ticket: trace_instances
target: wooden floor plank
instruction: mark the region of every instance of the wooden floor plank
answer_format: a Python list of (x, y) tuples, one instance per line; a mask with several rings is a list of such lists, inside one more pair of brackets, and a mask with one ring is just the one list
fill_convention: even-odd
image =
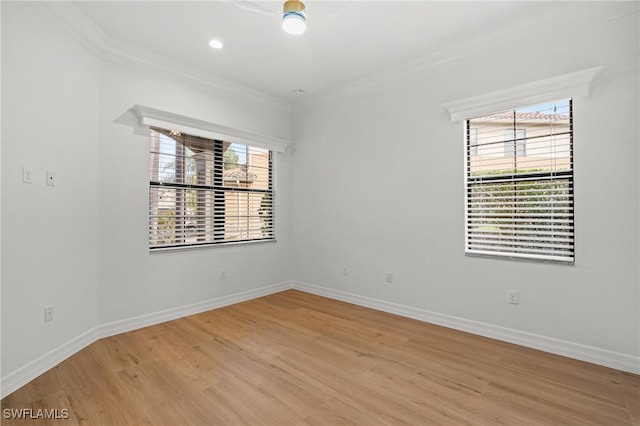
[(2, 424), (127, 425), (425, 425), (640, 425), (640, 377), (631, 374), (341, 302), (292, 290), (99, 340), (3, 399), (2, 410), (69, 410), (69, 419), (2, 419)]
[[(69, 407), (70, 403), (65, 392), (61, 391), (59, 392), (51, 393), (29, 402), (20, 404), (20, 408), (29, 410), (23, 412), (22, 418), (13, 418), (5, 419), (4, 417), (0, 423), (5, 426), (19, 425), (22, 426), (30, 425), (39, 426), (45, 426), (56, 425), (63, 421), (67, 425), (71, 426), (79, 424), (75, 414), (62, 407)], [(59, 408), (44, 408), (42, 407), (61, 407)]]
[(562, 384), (527, 374), (506, 371), (502, 374), (493, 378), (484, 394), (484, 398), (500, 401), (507, 405), (517, 406), (521, 410), (529, 410), (532, 416), (537, 416), (541, 420), (550, 420), (557, 424), (605, 424), (609, 425), (622, 424), (628, 424), (630, 420), (626, 405), (601, 398), (596, 395), (587, 393)]
[(381, 417), (373, 416), (369, 413), (358, 409), (337, 398), (333, 398), (309, 414), (304, 420), (306, 424), (313, 426), (336, 425), (336, 426), (349, 425), (353, 426), (358, 425), (369, 425), (373, 426), (380, 425), (388, 425), (393, 424), (384, 421)]
[(19, 392), (14, 392), (3, 399), (2, 400), (2, 409), (22, 406), (24, 404), (40, 399), (49, 395), (65, 391), (59, 379), (57, 368), (52, 368), (44, 373), (35, 380), (33, 380), (21, 388)]

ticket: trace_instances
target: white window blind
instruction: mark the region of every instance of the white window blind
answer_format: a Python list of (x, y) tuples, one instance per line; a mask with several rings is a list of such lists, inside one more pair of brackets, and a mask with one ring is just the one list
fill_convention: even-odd
[(149, 237), (150, 249), (174, 248), (240, 242), (274, 240), (274, 216), (273, 155), (270, 150), (253, 146), (183, 134), (178, 131), (151, 127), (150, 132)]
[(470, 254), (501, 256), (573, 263), (574, 259), (573, 134), (572, 100), (559, 101), (490, 114), (466, 120), (466, 252)]

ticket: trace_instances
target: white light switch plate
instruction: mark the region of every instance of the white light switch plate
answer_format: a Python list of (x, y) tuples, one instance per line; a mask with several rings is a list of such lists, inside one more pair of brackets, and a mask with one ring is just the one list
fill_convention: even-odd
[(23, 166), (22, 171), (22, 179), (23, 183), (32, 183), (32, 172), (31, 167)]

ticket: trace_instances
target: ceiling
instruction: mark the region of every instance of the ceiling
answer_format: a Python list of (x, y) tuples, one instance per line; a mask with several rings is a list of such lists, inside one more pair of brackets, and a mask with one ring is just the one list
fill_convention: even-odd
[[(475, 40), (491, 40), (492, 36), (512, 29), (536, 18), (561, 11), (562, 3), (511, 2), (407, 1), (337, 1), (307, 0), (307, 32), (300, 36), (287, 35), (280, 27), (282, 2), (240, 1), (79, 1), (73, 3), (108, 39), (117, 41), (120, 46), (133, 46), (188, 69), (257, 91), (285, 101), (291, 101), (298, 97), (318, 94), (347, 84), (418, 58)], [(207, 44), (214, 37), (224, 42), (224, 49), (214, 50)], [(294, 95), (296, 89), (304, 89), (305, 95)]]

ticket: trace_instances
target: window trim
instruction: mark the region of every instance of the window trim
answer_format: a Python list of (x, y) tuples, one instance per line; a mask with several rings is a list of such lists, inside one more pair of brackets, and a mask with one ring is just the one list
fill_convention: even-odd
[(183, 133), (204, 138), (252, 146), (282, 153), (292, 144), (290, 140), (243, 130), (215, 123), (141, 105), (134, 105), (115, 121), (121, 124), (132, 125), (136, 134), (148, 137), (150, 127), (157, 127), (167, 129), (174, 129)]
[(463, 122), (467, 119), (492, 113), (498, 111), (516, 109), (524, 105), (533, 105), (561, 99), (576, 98), (588, 96), (591, 84), (597, 75), (603, 70), (603, 66), (599, 66), (540, 80), (512, 87), (441, 104), (449, 113), (452, 122)]
[[(527, 105), (533, 105), (556, 101), (562, 99), (572, 99), (574, 109), (578, 98), (588, 96), (592, 82), (603, 70), (602, 66), (590, 68), (535, 81), (508, 88), (444, 103), (440, 105), (447, 110), (453, 123), (462, 122), (463, 138), (466, 153), (463, 157), (464, 205), (467, 206), (467, 185), (466, 181), (468, 148), (466, 143), (469, 132), (467, 120), (479, 116), (488, 115), (497, 111), (514, 110)], [(486, 258), (515, 259), (523, 261), (548, 262), (558, 263), (553, 260), (543, 260), (502, 256), (494, 256), (466, 253), (466, 215), (464, 215), (465, 239), (465, 255), (474, 257), (481, 256)], [(560, 262), (566, 265), (575, 264), (576, 245), (574, 239), (574, 262)]]

